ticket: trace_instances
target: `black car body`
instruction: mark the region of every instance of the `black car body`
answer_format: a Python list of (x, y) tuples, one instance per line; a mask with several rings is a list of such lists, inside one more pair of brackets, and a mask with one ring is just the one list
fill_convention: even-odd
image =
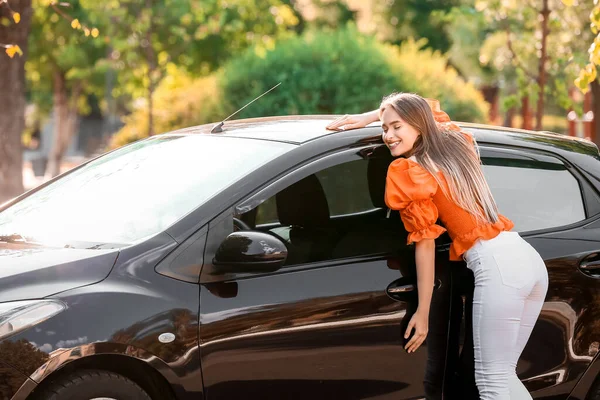
[[(223, 133), (210, 133), (211, 126), (190, 128), (151, 138), (101, 156), (12, 201), (0, 208), (0, 351), (0, 399), (41, 398), (82, 370), (105, 371), (128, 379), (154, 399), (226, 399), (244, 397), (252, 399), (418, 399), (427, 397), (477, 398), (473, 377), (468, 313), (474, 279), (462, 263), (448, 261), (449, 238), (446, 234), (437, 240), (436, 283), (427, 342), (414, 355), (403, 351), (403, 330), (416, 305), (414, 255), (397, 212), (389, 212), (383, 201), (386, 169), (392, 159), (382, 142), (378, 125), (345, 132), (325, 131), (328, 116), (263, 118), (226, 122)], [(597, 381), (600, 373), (600, 157), (596, 145), (564, 136), (477, 125), (462, 124), (477, 140), (484, 171), (502, 212), (516, 223), (515, 229), (543, 255), (551, 282), (544, 307), (516, 371), (535, 399), (600, 399)]]

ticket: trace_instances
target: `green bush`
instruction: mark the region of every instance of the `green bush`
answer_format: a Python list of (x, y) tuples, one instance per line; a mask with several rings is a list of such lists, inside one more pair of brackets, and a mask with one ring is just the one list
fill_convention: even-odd
[(401, 87), (402, 76), (394, 76), (388, 65), (382, 46), (373, 38), (359, 34), (353, 27), (336, 31), (310, 31), (302, 35), (277, 42), (272, 50), (251, 49), (227, 63), (222, 74), (221, 84), (224, 98), (237, 108), (282, 81), (282, 85), (243, 111), (235, 118), (275, 115), (300, 114), (331, 114), (363, 112), (378, 105), (384, 95)]
[(424, 97), (439, 99), (442, 108), (453, 120), (467, 122), (487, 122), (487, 116), (489, 107), (480, 91), (472, 84), (465, 81), (454, 68), (448, 66), (448, 58), (437, 51), (422, 48), (427, 44), (425, 40), (416, 41), (408, 40), (400, 46), (387, 46), (388, 61), (395, 74), (403, 74), (406, 86), (401, 90), (417, 93)]
[(312, 31), (299, 36), (277, 42), (272, 50), (251, 49), (226, 64), (221, 80), (223, 97), (237, 108), (281, 81), (281, 86), (240, 113), (236, 118), (273, 115), (300, 114), (338, 114), (362, 112), (377, 107), (383, 96), (395, 91), (414, 92), (423, 96), (439, 99), (443, 108), (453, 119), (472, 122), (486, 121), (487, 105), (482, 96), (473, 85), (464, 81), (453, 68), (447, 67), (447, 58), (439, 53), (422, 49), (424, 42), (409, 41), (400, 47), (380, 44), (374, 38), (363, 35), (351, 26), (337, 31)]

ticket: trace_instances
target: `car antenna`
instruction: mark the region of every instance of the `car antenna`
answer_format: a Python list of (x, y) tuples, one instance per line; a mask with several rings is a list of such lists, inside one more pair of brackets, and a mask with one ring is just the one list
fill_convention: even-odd
[(268, 93), (273, 90), (280, 85), (281, 85), (281, 81), (279, 83), (271, 88), (242, 107), (226, 118), (222, 121), (217, 124), (211, 129), (211, 133), (218, 133), (223, 132), (222, 128), (224, 124), (224, 122), (228, 120), (233, 116), (254, 102)]

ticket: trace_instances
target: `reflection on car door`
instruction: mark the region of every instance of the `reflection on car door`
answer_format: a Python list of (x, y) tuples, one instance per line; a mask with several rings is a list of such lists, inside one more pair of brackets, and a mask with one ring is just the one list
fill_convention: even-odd
[[(515, 230), (541, 254), (547, 266), (549, 275), (549, 288), (543, 309), (517, 365), (517, 374), (535, 399), (550, 398), (566, 398), (589, 365), (597, 351), (600, 338), (595, 322), (600, 314), (600, 300), (598, 288), (599, 271), (585, 271), (586, 263), (600, 260), (600, 219), (588, 212), (592, 205), (597, 209), (599, 200), (598, 195), (573, 167), (567, 167), (558, 157), (537, 151), (513, 150), (483, 147), (481, 153), (484, 173), (501, 212), (515, 222)], [(463, 327), (467, 333), (460, 373), (464, 378), (462, 392), (477, 393), (471, 379), (473, 366), (470, 334), (471, 324), (467, 320)], [(472, 274), (463, 268), (455, 268), (453, 280), (463, 283), (463, 293), (467, 298), (467, 311), (473, 306), (469, 298), (472, 294)], [(478, 398), (476, 394), (462, 398)]]
[[(405, 245), (406, 233), (396, 212), (389, 217), (382, 198), (389, 157), (379, 157), (379, 153), (353, 150), (334, 155), (324, 165), (319, 162), (298, 170), (275, 183), (252, 210), (236, 215), (253, 229), (270, 232), (286, 243), (291, 261), (276, 273), (220, 275), (213, 265), (204, 264), (201, 280), (200, 342), (204, 382), (208, 399), (227, 399), (241, 396), (264, 399), (424, 399), (427, 359), (435, 339), (429, 339), (416, 353), (408, 354), (403, 350), (403, 333), (409, 318), (416, 307), (414, 249)], [(431, 369), (427, 377), (428, 390), (438, 390), (444, 383), (443, 373), (448, 302), (442, 298), (450, 287), (445, 278), (439, 273), (434, 299), (437, 306), (430, 321), (430, 337), (441, 340), (435, 349), (438, 370)], [(226, 212), (210, 224), (205, 260), (210, 260), (219, 244), (233, 229), (233, 212)]]

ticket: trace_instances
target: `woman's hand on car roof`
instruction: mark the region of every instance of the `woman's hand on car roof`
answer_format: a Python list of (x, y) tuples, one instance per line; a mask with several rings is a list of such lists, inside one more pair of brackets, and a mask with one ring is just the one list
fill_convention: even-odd
[(327, 129), (334, 130), (344, 130), (361, 128), (366, 126), (371, 123), (379, 120), (379, 110), (375, 110), (360, 114), (355, 114), (351, 115), (347, 114), (335, 120), (326, 126)]

